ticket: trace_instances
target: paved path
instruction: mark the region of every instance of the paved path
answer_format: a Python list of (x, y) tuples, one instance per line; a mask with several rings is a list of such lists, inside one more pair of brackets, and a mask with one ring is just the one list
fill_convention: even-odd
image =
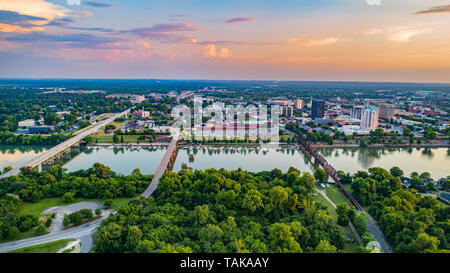
[(15, 176), (19, 174), (21, 168), (26, 166), (35, 167), (56, 154), (70, 147), (81, 140), (85, 137), (95, 132), (103, 126), (113, 121), (117, 118), (125, 115), (129, 113), (130, 109), (128, 109), (111, 117), (105, 120), (99, 122), (88, 129), (61, 143), (46, 151), (29, 161), (21, 164), (15, 168), (8, 172), (0, 176), (2, 178), (11, 176)]
[[(317, 192), (318, 192), (333, 206), (331, 207), (337, 208), (336, 204), (327, 196), (325, 191), (318, 188), (316, 188)], [(363, 245), (363, 242), (355, 228), (353, 224), (349, 221), (349, 226), (352, 231), (356, 237), (357, 240), (360, 245)]]
[(81, 243), (81, 251), (85, 253), (89, 252), (92, 247), (92, 238), (91, 236), (95, 231), (103, 220), (109, 216), (112, 211), (110, 210), (105, 210), (102, 214), (102, 218), (93, 221), (80, 226), (59, 231), (55, 231), (49, 234), (44, 235), (10, 242), (0, 244), (0, 253), (6, 253), (18, 249), (31, 246), (47, 243), (63, 239), (79, 239)]

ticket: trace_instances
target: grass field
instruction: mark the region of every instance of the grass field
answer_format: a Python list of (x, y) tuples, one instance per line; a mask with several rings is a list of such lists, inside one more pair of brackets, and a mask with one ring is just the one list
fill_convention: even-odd
[(348, 200), (342, 191), (336, 186), (332, 184), (330, 184), (330, 186), (326, 188), (326, 193), (329, 198), (337, 205), (341, 203), (346, 203), (351, 204), (350, 201), (351, 200)]
[[(46, 198), (41, 200), (37, 203), (30, 203), (24, 202), (19, 209), (18, 214), (21, 215), (29, 214), (34, 215), (39, 217), (40, 223), (45, 223), (47, 219), (51, 216), (50, 214), (42, 215), (41, 214), (45, 209), (49, 207), (60, 206), (64, 206), (80, 202), (89, 201), (97, 201), (103, 204), (104, 200), (92, 199), (79, 198), (75, 198), (74, 202), (68, 203), (63, 202), (62, 198)], [(0, 240), (0, 243), (7, 242), (15, 240), (19, 240), (33, 237), (38, 235), (36, 232), (37, 227), (35, 227), (28, 231), (19, 233), (17, 237), (12, 240), (10, 239), (6, 239)], [(118, 198), (112, 199), (113, 203), (112, 207), (115, 210), (119, 209), (122, 206), (126, 205), (127, 203), (135, 198), (122, 197)], [(44, 234), (39, 234), (40, 235)]]
[[(24, 214), (30, 214), (34, 215), (39, 216), (45, 208), (57, 206), (64, 206), (80, 202), (89, 201), (97, 201), (101, 203), (105, 202), (102, 200), (95, 199), (75, 198), (74, 202), (68, 203), (63, 202), (62, 198), (46, 198), (36, 203), (28, 203), (24, 202), (19, 209), (18, 213), (23, 215)], [(116, 198), (112, 199), (113, 203), (113, 208), (116, 209), (120, 208), (123, 205), (127, 204), (131, 200), (135, 198), (120, 197), (122, 198)]]
[[(97, 135), (92, 135), (92, 136), (97, 143), (113, 143), (113, 135), (111, 134), (95, 134)], [(124, 143), (137, 143), (139, 136), (140, 135), (123, 135), (124, 141)], [(122, 136), (119, 136), (119, 140), (121, 137)], [(145, 141), (140, 141), (143, 142)]]
[(450, 206), (450, 205), (438, 199), (437, 201), (439, 202), (437, 203), (443, 206), (446, 207)]
[(60, 249), (68, 245), (71, 242), (76, 240), (74, 239), (64, 239), (62, 240), (56, 241), (44, 244), (28, 247), (16, 250), (9, 252), (10, 253), (55, 253)]
[(332, 218), (336, 221), (338, 217), (336, 210), (323, 196), (318, 193), (317, 192), (317, 196), (314, 196), (312, 197), (313, 201), (318, 202), (326, 206), (327, 210)]

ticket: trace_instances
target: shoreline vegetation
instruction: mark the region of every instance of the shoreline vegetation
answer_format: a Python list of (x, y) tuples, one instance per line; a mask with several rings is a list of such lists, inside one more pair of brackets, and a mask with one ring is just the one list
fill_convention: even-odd
[[(311, 147), (316, 148), (450, 148), (450, 143), (430, 144), (423, 143), (421, 144), (371, 144), (366, 147), (361, 147), (360, 144), (335, 144), (331, 145), (327, 144), (318, 143), (314, 144), (311, 144)], [(180, 142), (176, 146), (183, 147), (198, 147), (200, 146), (205, 147), (212, 146), (235, 147), (260, 147), (264, 145), (263, 143), (225, 143), (221, 142), (213, 143), (200, 143), (196, 144), (190, 143)], [(119, 147), (164, 147), (169, 145), (169, 142), (159, 142), (155, 143), (93, 143), (86, 146), (89, 147), (106, 147), (110, 146)], [(298, 144), (290, 143), (279, 143), (280, 146), (285, 147), (298, 147)]]

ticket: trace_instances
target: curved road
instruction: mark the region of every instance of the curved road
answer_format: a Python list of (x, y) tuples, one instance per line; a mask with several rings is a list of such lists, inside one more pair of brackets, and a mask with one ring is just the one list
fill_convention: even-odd
[(92, 239), (91, 235), (104, 219), (108, 217), (111, 211), (104, 211), (101, 218), (74, 228), (70, 228), (65, 230), (53, 232), (49, 234), (44, 235), (21, 240), (13, 241), (5, 243), (0, 244), (0, 253), (6, 253), (14, 250), (36, 245), (47, 243), (63, 239), (67, 239), (72, 238), (81, 240), (81, 251), (85, 253), (89, 251), (92, 247)]

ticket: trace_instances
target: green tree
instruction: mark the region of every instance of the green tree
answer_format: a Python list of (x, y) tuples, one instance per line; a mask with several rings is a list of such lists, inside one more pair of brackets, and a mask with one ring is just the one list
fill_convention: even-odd
[(337, 248), (329, 243), (327, 240), (320, 240), (319, 244), (317, 246), (314, 251), (316, 253), (335, 253), (337, 252)]
[(390, 173), (395, 177), (402, 177), (403, 175), (403, 171), (398, 167), (393, 167), (390, 169)]
[(66, 192), (62, 197), (63, 202), (68, 203), (70, 203), (74, 201), (74, 194), (71, 192)]
[(142, 231), (140, 230), (138, 226), (131, 226), (128, 230), (125, 246), (130, 250), (132, 251), (133, 250), (137, 247), (143, 235)]
[(64, 228), (66, 228), (70, 225), (71, 221), (70, 220), (69, 215), (65, 214), (64, 216), (63, 223)]
[(316, 168), (314, 172), (314, 176), (319, 183), (326, 183), (327, 181), (327, 176), (325, 170), (319, 167), (317, 168)]
[(96, 216), (100, 216), (102, 212), (101, 208), (96, 208), (95, 211)]

